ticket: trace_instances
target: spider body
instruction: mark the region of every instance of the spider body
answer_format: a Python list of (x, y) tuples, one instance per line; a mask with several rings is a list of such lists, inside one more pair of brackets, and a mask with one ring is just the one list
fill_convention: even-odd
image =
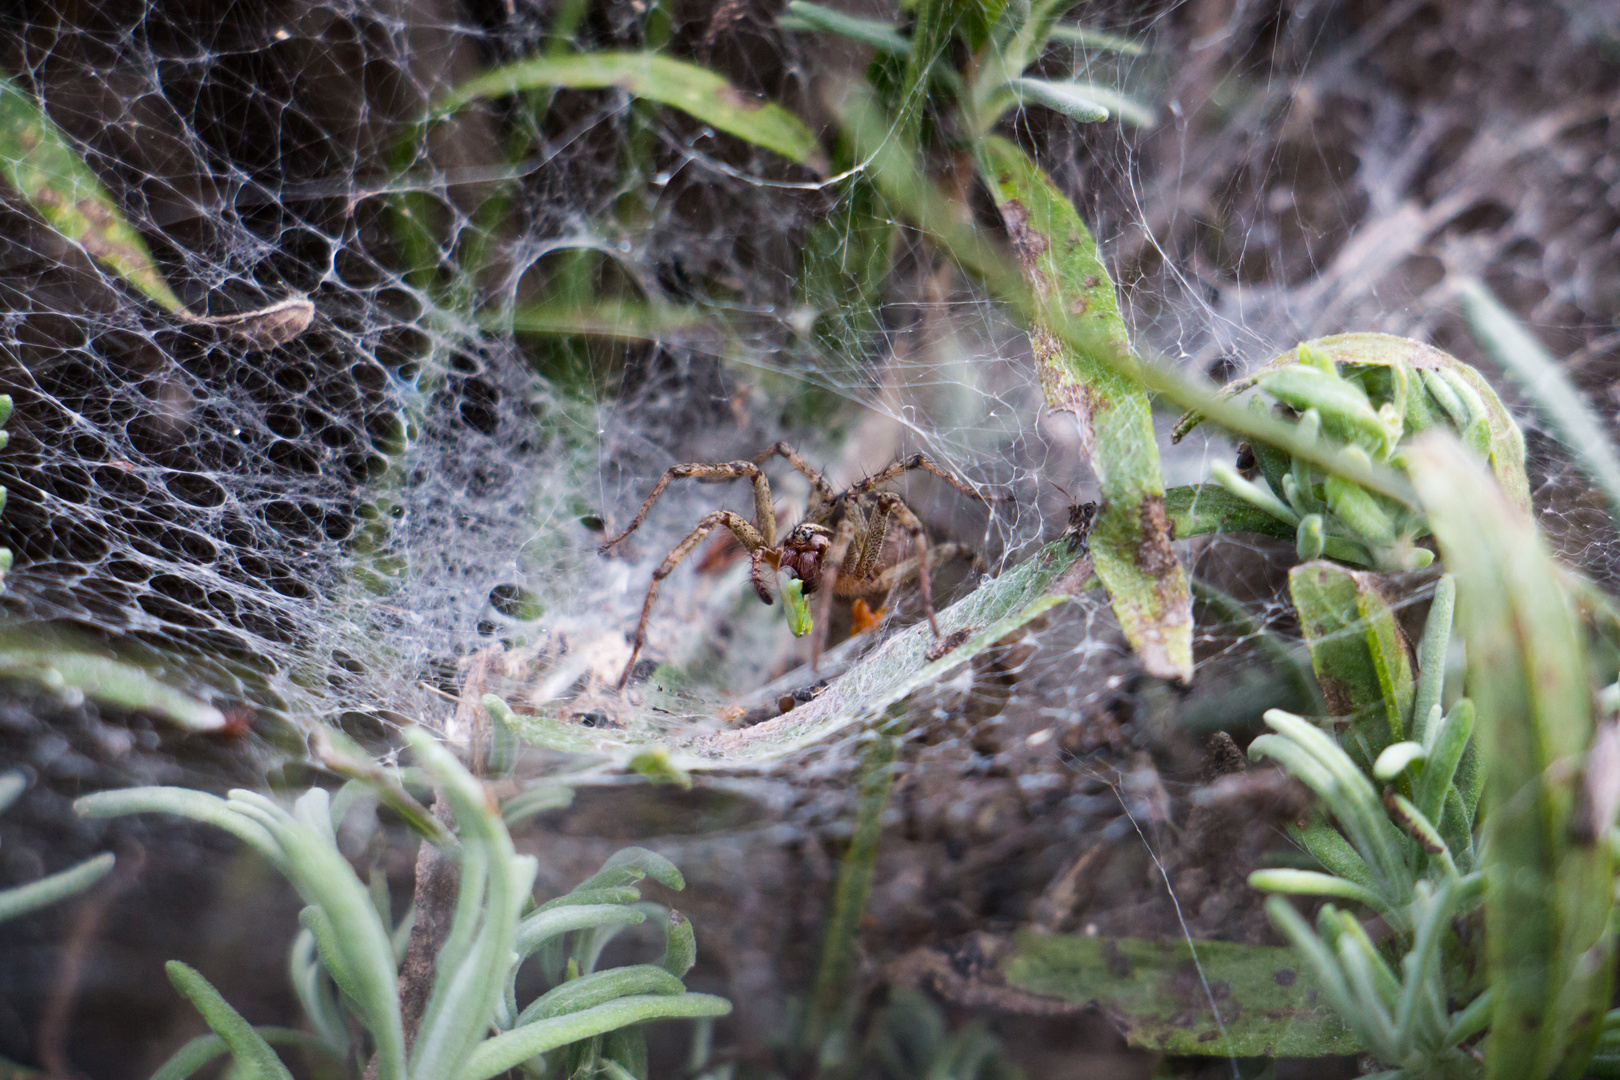
[[(930, 626), (937, 638), (939, 633), (931, 598), (930, 572), (933, 562), (965, 552), (959, 545), (946, 544), (931, 548), (919, 519), (897, 494), (875, 489), (908, 471), (920, 468), (946, 481), (970, 498), (983, 502), (985, 498), (920, 454), (897, 462), (839, 493), (787, 443), (778, 443), (751, 461), (676, 464), (665, 472), (626, 529), (599, 546), (603, 554), (637, 530), (653, 504), (672, 480), (686, 478), (710, 483), (747, 478), (752, 484), (755, 503), (754, 521), (724, 510), (707, 513), (655, 570), (636, 630), (631, 655), (618, 685), (623, 688), (644, 642), (646, 625), (663, 579), (709, 534), (724, 526), (750, 554), (750, 580), (757, 595), (768, 605), (773, 603), (771, 582), (780, 572), (801, 583), (797, 594), (786, 597), (790, 605), (800, 597), (817, 597), (814, 617), (810, 621), (812, 670), (818, 665), (833, 596), (867, 599), (885, 596), (896, 586), (915, 577)], [(778, 542), (771, 489), (760, 465), (774, 455), (780, 455), (811, 482), (811, 494), (804, 518)], [(891, 525), (897, 523), (906, 533), (916, 553), (911, 557), (885, 563), (885, 549)]]

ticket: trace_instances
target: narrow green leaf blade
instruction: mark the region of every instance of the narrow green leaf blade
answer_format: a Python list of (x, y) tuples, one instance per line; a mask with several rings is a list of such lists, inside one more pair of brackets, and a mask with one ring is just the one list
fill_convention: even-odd
[(1465, 316), (1479, 343), (1524, 389), (1551, 423), (1558, 436), (1609, 499), (1612, 514), (1620, 515), (1620, 459), (1603, 425), (1558, 363), (1550, 356), (1526, 327), (1478, 280), (1465, 280), (1458, 292)]
[(486, 1080), (533, 1057), (582, 1040), (627, 1026), (662, 1019), (710, 1017), (728, 1015), (732, 1005), (724, 999), (705, 994), (685, 993), (676, 995), (636, 995), (622, 998), (564, 1016), (534, 1022), (488, 1040), (481, 1044), (458, 1075), (458, 1080)]
[(11, 80), (0, 74), (0, 177), (24, 196), (53, 228), (171, 313), (181, 314), (185, 307), (159, 273), (143, 238), (129, 223), (98, 178), (36, 102)]
[(21, 886), (0, 890), (0, 923), (49, 905), (87, 889), (112, 869), (116, 857), (111, 853), (103, 853), (74, 867)]
[(902, 34), (895, 24), (883, 20), (857, 16), (805, 0), (791, 0), (777, 24), (784, 29), (817, 31), (836, 34), (891, 55), (906, 56), (911, 53), (911, 41)]
[(697, 120), (820, 172), (826, 171), (826, 157), (813, 132), (791, 112), (776, 103), (757, 99), (709, 69), (656, 53), (603, 51), (578, 55), (537, 57), (495, 68), (455, 88), (435, 105), (435, 117), (447, 116), (478, 100), (508, 96), (522, 91), (549, 88), (588, 89), (619, 88), (641, 98), (681, 110)]
[(1560, 587), (1560, 576), (1531, 517), (1512, 503), (1455, 440), (1426, 435), (1408, 451), (1409, 472), (1426, 509), (1448, 569), (1457, 578), (1459, 626), (1467, 646), (1470, 697), (1476, 706), (1486, 777), (1486, 927), (1488, 976), (1494, 995), (1492, 1026), (1485, 1048), (1489, 1078), (1576, 1075), (1592, 1051), (1614, 982), (1615, 952), (1610, 926), (1613, 893), (1611, 855), (1607, 844), (1575, 844), (1570, 829), (1576, 803), (1575, 771), (1564, 766), (1584, 753), (1593, 730), (1585, 644), (1571, 604)]
[[(1091, 532), (1090, 545), (1096, 572), (1107, 588), (1125, 633), (1149, 674), (1183, 681), (1191, 678), (1191, 596), (1185, 572), (1173, 552), (1148, 392), (1110, 366), (1072, 348), (1039, 320), (1030, 334), (1048, 407), (1075, 415), (1089, 462), (1099, 478), (1104, 506)], [(1130, 349), (1113, 284), (1092, 237), (1070, 202), (1018, 146), (993, 136), (981, 145), (981, 165), (1034, 292), (1090, 323), (1123, 353)]]
[(153, 714), (190, 731), (218, 731), (227, 724), (220, 710), (164, 683), (131, 664), (93, 654), (56, 649), (0, 649), (0, 671), (9, 675), (47, 679), (53, 683), (74, 689), (101, 703)]
[(1332, 562), (1319, 561), (1296, 566), (1289, 573), (1290, 591), (1317, 677), (1332, 715), (1352, 721), (1350, 746), (1369, 769), (1384, 748), (1404, 735), (1404, 720), (1416, 690), (1408, 649), (1392, 611), (1380, 592), (1378, 575), (1351, 570)]
[(248, 1080), (293, 1080), (292, 1076), (262, 1035), (228, 1004), (200, 973), (179, 961), (169, 961), (164, 967), (172, 984), (196, 1007), (210, 1027), (227, 1045), (237, 1066)]

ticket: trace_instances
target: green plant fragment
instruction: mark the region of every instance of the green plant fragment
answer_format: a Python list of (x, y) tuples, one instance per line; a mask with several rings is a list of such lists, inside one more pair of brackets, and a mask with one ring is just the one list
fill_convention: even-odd
[(198, 700), (154, 678), (135, 666), (105, 657), (59, 649), (0, 649), (0, 674), (37, 680), (54, 687), (75, 690), (100, 703), (150, 713), (191, 731), (202, 732), (219, 730), (225, 726), (225, 718), (219, 709)]
[[(189, 1041), (166, 1060), (152, 1075), (151, 1080), (185, 1080), (230, 1050), (229, 1045), (216, 1034), (200, 1035)], [(305, 1051), (321, 1053), (341, 1061), (341, 1057), (333, 1053), (332, 1047), (309, 1033), (281, 1027), (267, 1026), (256, 1026), (254, 1030), (268, 1043)]]
[(853, 15), (806, 0), (792, 0), (777, 21), (779, 27), (790, 30), (809, 30), (836, 34), (890, 55), (905, 56), (910, 54), (913, 45), (895, 24), (882, 20)]
[[(1048, 407), (1074, 415), (1088, 459), (1098, 478), (1104, 501), (1088, 540), (1096, 571), (1109, 593), (1124, 632), (1150, 675), (1186, 681), (1191, 678), (1191, 597), (1186, 575), (1173, 551), (1148, 392), (1113, 367), (1069, 346), (1046, 322), (1037, 319), (1029, 334)], [(1093, 239), (1070, 202), (1022, 150), (1004, 139), (988, 136), (981, 145), (981, 163), (1024, 272), (1037, 296), (1089, 324), (1122, 354), (1129, 354), (1129, 342), (1113, 285)]]
[(1420, 494), (1447, 566), (1457, 580), (1459, 627), (1467, 647), (1469, 695), (1477, 711), (1489, 813), (1485, 815), (1486, 925), (1504, 930), (1487, 934), (1486, 959), (1493, 1000), (1491, 1030), (1486, 1043), (1487, 1077), (1577, 1076), (1596, 1043), (1614, 982), (1615, 952), (1612, 930), (1613, 864), (1608, 845), (1574, 843), (1570, 829), (1576, 804), (1575, 771), (1563, 766), (1585, 752), (1593, 731), (1585, 642), (1554, 563), (1532, 519), (1452, 441), (1429, 436), (1408, 451), (1409, 473)]
[(1060, 23), (1051, 26), (1049, 30), (1049, 41), (1112, 52), (1127, 56), (1141, 56), (1147, 51), (1144, 45), (1135, 40), (1081, 26)]
[(183, 313), (185, 307), (157, 270), (148, 247), (138, 232), (130, 225), (104, 186), (38, 104), (10, 79), (0, 75), (0, 175), (28, 201), (54, 229), (171, 313)]
[(1288, 524), (1217, 482), (1171, 488), (1165, 492), (1164, 509), (1176, 539), (1183, 539), (1198, 535), (1249, 532), (1285, 539), (1294, 538), (1295, 532)]
[(7, 889), (0, 889), (0, 924), (56, 902), (86, 889), (110, 872), (114, 864), (115, 856), (111, 853), (103, 853), (73, 867), (26, 884)]
[[(1315, 1002), (1320, 993), (1313, 975), (1291, 948), (1180, 939), (1162, 941), (1042, 934), (1021, 930), (1002, 968), (1008, 984), (1029, 992), (1102, 1009), (1133, 1048), (1175, 1055), (1262, 1057), (1356, 1054), (1362, 1047), (1333, 1011)], [(1219, 1019), (1212, 1010), (1205, 985), (1219, 988)]]
[(237, 1068), (246, 1080), (293, 1080), (292, 1075), (267, 1042), (196, 970), (178, 961), (170, 961), (164, 966), (172, 985), (196, 1007), (210, 1027), (228, 1046)]
[(456, 1080), (487, 1080), (540, 1054), (626, 1026), (661, 1019), (725, 1016), (732, 1010), (729, 1001), (706, 994), (684, 993), (672, 995), (632, 995), (564, 1016), (533, 1022), (485, 1041), (471, 1054)]
[(1095, 83), (1078, 81), (1052, 81), (1020, 77), (1010, 81), (1008, 85), (1016, 100), (1022, 104), (1037, 104), (1052, 108), (1080, 122), (1101, 122), (1113, 116), (1130, 125), (1143, 128), (1152, 127), (1158, 120), (1153, 110), (1113, 88)]
[(1009, 80), (1008, 85), (1019, 104), (1046, 106), (1084, 124), (1106, 121), (1111, 116), (1108, 107), (1097, 101), (1090, 84), (1065, 82), (1020, 77)]
[(621, 89), (640, 98), (673, 107), (713, 127), (822, 173), (826, 168), (826, 157), (813, 132), (789, 110), (740, 89), (712, 70), (656, 53), (603, 51), (571, 56), (538, 57), (495, 68), (459, 85), (436, 103), (433, 117), (440, 120), (478, 100), (508, 96), (524, 91), (551, 88), (584, 89)]
[(685, 992), (685, 987), (677, 976), (657, 965), (642, 964), (620, 967), (594, 973), (565, 981), (533, 1001), (519, 1016), (517, 1026), (578, 1012), (623, 997), (637, 995), (677, 995)]
[(1392, 611), (1380, 592), (1378, 576), (1322, 560), (1294, 567), (1289, 573), (1290, 591), (1317, 678), (1332, 716), (1351, 720), (1350, 739), (1368, 769), (1387, 745), (1402, 738), (1416, 689), (1409, 650)]
[(1612, 513), (1620, 514), (1620, 460), (1603, 424), (1558, 362), (1549, 355), (1528, 329), (1478, 280), (1469, 279), (1457, 290), (1465, 316), (1479, 344), (1522, 386), (1587, 473), (1607, 495)]

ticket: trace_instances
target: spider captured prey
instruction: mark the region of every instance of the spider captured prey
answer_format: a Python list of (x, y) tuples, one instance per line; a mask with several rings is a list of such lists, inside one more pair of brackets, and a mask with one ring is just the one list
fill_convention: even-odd
[[(920, 453), (899, 461), (839, 492), (788, 444), (779, 442), (750, 461), (676, 464), (665, 471), (627, 528), (598, 547), (604, 554), (636, 530), (672, 480), (686, 478), (711, 483), (746, 477), (752, 484), (755, 506), (754, 521), (724, 509), (707, 513), (655, 569), (634, 636), (631, 654), (617, 685), (625, 687), (645, 639), (646, 626), (662, 581), (712, 532), (724, 526), (749, 553), (752, 588), (767, 606), (773, 603), (771, 583), (780, 573), (788, 576), (780, 591), (794, 636), (811, 633), (811, 668), (819, 666), (833, 596), (856, 599), (858, 615), (869, 598), (883, 599), (897, 586), (916, 578), (924, 611), (937, 641), (940, 635), (932, 602), (930, 575), (932, 566), (945, 559), (972, 553), (956, 543), (931, 547), (920, 520), (898, 495), (876, 488), (914, 469), (926, 470), (977, 502), (989, 501)], [(770, 484), (761, 467), (772, 455), (779, 455), (809, 480), (811, 489), (805, 515), (779, 542)], [(885, 564), (885, 544), (892, 522), (904, 529), (916, 554)], [(813, 617), (807, 598), (817, 597)]]

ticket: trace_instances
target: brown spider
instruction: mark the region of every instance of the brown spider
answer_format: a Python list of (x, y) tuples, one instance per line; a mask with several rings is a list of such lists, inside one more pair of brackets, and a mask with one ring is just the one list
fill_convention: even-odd
[[(634, 638), (631, 655), (617, 685), (623, 689), (644, 643), (647, 622), (661, 583), (704, 538), (719, 527), (728, 528), (751, 556), (751, 584), (764, 604), (773, 604), (769, 576), (784, 570), (801, 584), (802, 596), (820, 594), (812, 622), (811, 668), (818, 666), (833, 596), (882, 599), (894, 588), (915, 576), (930, 626), (937, 640), (939, 632), (931, 597), (930, 574), (932, 562), (968, 552), (959, 544), (943, 544), (930, 549), (921, 521), (897, 494), (873, 490), (903, 473), (920, 468), (948, 482), (960, 492), (983, 503), (987, 500), (920, 453), (895, 463), (839, 493), (790, 446), (781, 441), (750, 461), (708, 464), (678, 464), (667, 469), (627, 528), (598, 547), (603, 554), (636, 530), (671, 480), (684, 477), (712, 483), (747, 477), (754, 487), (755, 521), (724, 509), (706, 514), (654, 571)], [(774, 454), (782, 456), (810, 481), (812, 490), (805, 515), (778, 545), (772, 494), (761, 465)], [(896, 519), (914, 543), (916, 556), (887, 566), (880, 566), (891, 519)]]

